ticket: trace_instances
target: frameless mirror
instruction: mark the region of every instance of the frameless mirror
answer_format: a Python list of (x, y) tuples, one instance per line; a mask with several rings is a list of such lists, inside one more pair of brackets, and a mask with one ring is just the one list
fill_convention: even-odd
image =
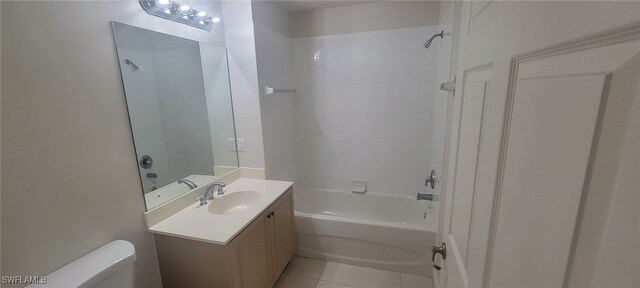
[(238, 162), (235, 141), (235, 132), (226, 52), (224, 48), (119, 23), (112, 22), (113, 29), (137, 158), (137, 163), (146, 205), (148, 210), (237, 168)]

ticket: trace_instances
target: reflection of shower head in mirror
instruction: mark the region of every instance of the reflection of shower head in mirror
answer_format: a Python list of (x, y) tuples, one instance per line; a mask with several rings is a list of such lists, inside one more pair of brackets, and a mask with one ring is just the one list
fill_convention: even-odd
[(445, 37), (443, 36), (447, 36), (451, 35), (450, 33), (446, 33), (443, 31), (441, 31), (441, 32), (434, 35), (423, 44), (423, 48), (424, 46), (427, 50), (431, 46), (432, 42), (434, 39), (434, 38), (439, 37), (442, 39)]
[(139, 66), (129, 59), (125, 59), (125, 64), (128, 65), (132, 66), (133, 70), (136, 71), (141, 69), (142, 67)]

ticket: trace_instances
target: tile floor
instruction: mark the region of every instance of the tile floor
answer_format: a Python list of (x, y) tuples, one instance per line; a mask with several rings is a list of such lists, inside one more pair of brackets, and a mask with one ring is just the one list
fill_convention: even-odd
[(359, 266), (295, 256), (289, 264), (285, 271), (276, 284), (274, 288), (351, 288), (355, 287), (364, 288), (433, 288), (431, 278), (407, 273), (402, 273)]

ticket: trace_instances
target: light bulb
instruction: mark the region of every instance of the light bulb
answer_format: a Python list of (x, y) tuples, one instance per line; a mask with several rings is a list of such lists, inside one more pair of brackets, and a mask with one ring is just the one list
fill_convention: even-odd
[(170, 8), (172, 6), (172, 2), (169, 0), (156, 0), (155, 2), (156, 6), (157, 6), (161, 8)]
[(204, 11), (200, 11), (195, 14), (199, 17), (203, 17), (207, 15), (208, 14)]
[(189, 12), (191, 10), (190, 7), (191, 6), (186, 5), (183, 5), (179, 6), (179, 11), (185, 13), (185, 12)]
[(221, 22), (221, 18), (219, 17), (213, 17), (212, 20), (213, 23), (217, 23)]

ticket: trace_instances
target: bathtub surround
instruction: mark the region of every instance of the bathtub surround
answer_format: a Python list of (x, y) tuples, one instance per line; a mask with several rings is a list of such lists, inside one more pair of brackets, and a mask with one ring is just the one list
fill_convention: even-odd
[[(434, 80), (435, 84), (433, 88), (434, 98), (431, 108), (431, 113), (432, 117), (431, 121), (432, 125), (431, 135), (433, 136), (431, 140), (430, 163), (431, 169), (435, 169), (437, 177), (443, 174), (443, 167), (445, 146), (446, 120), (449, 97), (449, 92), (440, 89), (440, 85), (451, 80), (450, 73), (450, 64), (451, 50), (453, 37), (446, 36), (441, 39), (436, 39), (427, 53), (432, 53), (436, 51), (435, 70)], [(443, 31), (452, 31), (452, 27), (451, 22), (442, 22), (438, 26)], [(437, 194), (442, 194), (440, 188), (441, 187), (437, 187)], [(453, 11), (449, 10), (442, 13), (449, 13)]]
[(414, 198), (417, 192), (425, 192), (424, 179), (431, 169), (432, 147), (435, 141), (445, 136), (432, 134), (435, 113), (445, 100), (438, 100), (435, 94), (438, 48), (427, 51), (422, 47), (425, 36), (439, 32), (444, 28), (437, 26), (418, 27), (293, 39), (294, 82), (298, 91), (296, 95), (296, 109), (298, 160), (298, 186), (310, 188), (349, 191), (351, 180), (367, 180), (367, 194), (391, 194)]
[[(298, 93), (277, 93), (260, 96), (265, 150), (266, 175), (268, 179), (296, 181), (296, 227), (298, 235), (298, 254), (340, 262), (418, 274), (430, 275), (430, 257), (425, 248), (434, 245), (439, 211), (437, 202), (415, 201), (415, 192), (425, 192), (424, 179), (431, 168), (440, 169), (442, 155), (444, 128), (431, 125), (443, 125), (446, 108), (446, 92), (441, 100), (436, 81), (448, 79), (447, 58), (449, 53), (440, 51), (448, 48), (446, 41), (436, 41), (428, 52), (421, 46), (426, 36), (448, 28), (438, 25), (438, 2), (409, 3), (401, 1), (391, 9), (388, 3), (373, 3), (290, 13), (290, 22), (283, 21), (283, 6), (258, 1), (253, 6), (259, 80), (261, 87), (296, 88)], [(328, 25), (317, 31), (311, 28), (324, 25), (319, 22), (320, 16), (342, 23), (349, 20), (355, 21), (345, 25), (355, 34)], [(366, 180), (366, 193), (357, 195), (350, 192), (352, 180)], [(368, 21), (385, 12), (384, 25)], [(295, 29), (303, 29), (308, 37), (297, 37)], [(409, 7), (422, 13), (400, 13)], [(284, 287), (297, 281), (281, 283)], [(316, 15), (307, 18), (296, 15)]]
[[(400, 188), (380, 189), (376, 179), (388, 173), (379, 165), (389, 159), (392, 170), (405, 160), (411, 163), (405, 170), (415, 174), (415, 162), (423, 162), (418, 177), (405, 175), (401, 179), (412, 177), (413, 182), (422, 183), (430, 168), (440, 168), (444, 134), (443, 127), (437, 127), (430, 133), (431, 125), (444, 125), (446, 97), (439, 99), (437, 80), (448, 79), (448, 69), (435, 60), (448, 57), (448, 51), (439, 56), (437, 51), (448, 49), (447, 43), (436, 42), (433, 51), (420, 50), (424, 36), (443, 27), (437, 26), (440, 11), (438, 2), (396, 1), (392, 3), (378, 2), (327, 8), (299, 12), (295, 4), (258, 1), (252, 4), (259, 81), (260, 87), (299, 88), (297, 93), (279, 93), (260, 96), (263, 131), (265, 156), (267, 178), (294, 181), (304, 186), (350, 191), (350, 181), (360, 177), (374, 182), (373, 187), (368, 193), (403, 193), (409, 196), (423, 189), (415, 185), (411, 190)], [(413, 74), (416, 83), (404, 86), (385, 75)], [(376, 125), (389, 120), (384, 116), (388, 112), (406, 118), (395, 123), (387, 123), (383, 130), (375, 133)], [(360, 117), (358, 126), (354, 119), (364, 113), (376, 113), (381, 117), (371, 120)], [(346, 176), (339, 181), (325, 181), (328, 174)], [(353, 150), (359, 144), (356, 150), (363, 149), (376, 156), (363, 155), (356, 156)], [(415, 120), (417, 108), (429, 121)], [(397, 180), (400, 173), (393, 171), (384, 178)], [(395, 110), (385, 112), (384, 107), (395, 99), (399, 101), (390, 104)], [(414, 117), (413, 123), (399, 126), (399, 122), (408, 121), (407, 117)], [(373, 59), (356, 58), (369, 56), (372, 52), (379, 54)], [(369, 163), (356, 163), (355, 159), (368, 158)], [(413, 62), (404, 72), (402, 65)], [(387, 131), (414, 126), (391, 133)], [(375, 138), (377, 133), (381, 136), (374, 141), (365, 138)], [(345, 169), (344, 162), (349, 162), (350, 169)], [(372, 62), (367, 67), (361, 65), (366, 61)], [(419, 141), (411, 140), (414, 135), (418, 135)], [(362, 172), (364, 166), (368, 166), (368, 172)], [(412, 156), (410, 151), (421, 150)], [(313, 169), (314, 164), (323, 167)], [(328, 53), (336, 55), (318, 55)]]

